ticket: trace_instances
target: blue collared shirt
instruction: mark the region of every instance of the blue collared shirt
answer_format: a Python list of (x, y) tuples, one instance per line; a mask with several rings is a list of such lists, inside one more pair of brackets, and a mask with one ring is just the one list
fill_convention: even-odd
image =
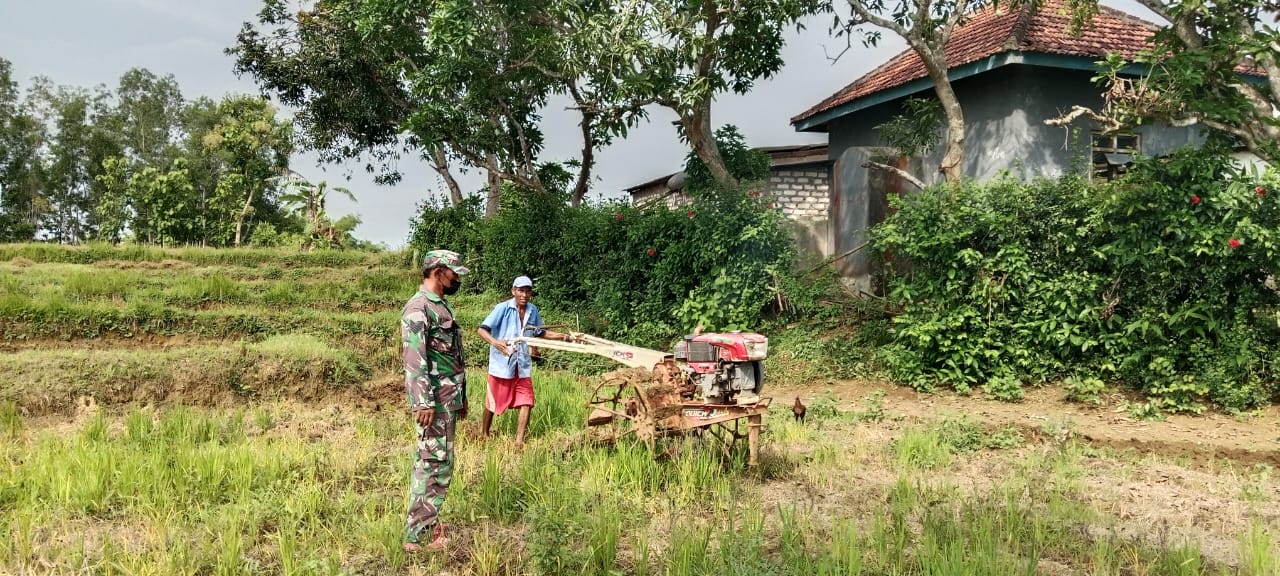
[[(541, 327), (543, 323), (536, 305), (530, 302), (526, 305), (525, 317), (521, 320), (514, 297), (496, 305), (481, 324), (495, 339), (506, 341), (520, 336), (524, 327), (531, 327), (526, 336), (542, 336), (545, 331)], [(490, 346), (488, 373), (493, 376), (501, 378), (530, 377), (532, 364), (529, 347), (522, 343), (515, 346), (511, 357), (504, 356), (495, 346)]]

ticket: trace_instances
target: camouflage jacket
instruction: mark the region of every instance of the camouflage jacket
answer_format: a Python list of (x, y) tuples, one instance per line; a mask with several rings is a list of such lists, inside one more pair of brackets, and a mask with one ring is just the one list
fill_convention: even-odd
[(460, 410), (465, 404), (465, 378), (461, 328), (455, 320), (453, 309), (439, 296), (421, 289), (404, 305), (401, 320), (401, 330), (407, 399), (412, 410), (430, 407), (439, 412)]

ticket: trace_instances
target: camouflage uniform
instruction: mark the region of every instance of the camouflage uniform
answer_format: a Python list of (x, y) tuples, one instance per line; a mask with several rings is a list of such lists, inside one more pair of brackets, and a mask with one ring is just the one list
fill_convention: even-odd
[[(401, 329), (407, 400), (412, 412), (425, 408), (434, 409), (435, 416), (430, 426), (425, 428), (415, 422), (417, 441), (414, 463), (411, 472), (407, 515), (404, 532), (404, 542), (417, 543), (422, 532), (435, 526), (451, 479), (454, 461), (454, 435), (457, 412), (466, 406), (464, 362), (462, 352), (461, 330), (454, 318), (453, 310), (442, 297), (420, 288), (404, 307), (401, 319)], [(461, 275), (468, 273), (456, 253), (445, 251), (428, 252), (423, 269), (444, 265)]]

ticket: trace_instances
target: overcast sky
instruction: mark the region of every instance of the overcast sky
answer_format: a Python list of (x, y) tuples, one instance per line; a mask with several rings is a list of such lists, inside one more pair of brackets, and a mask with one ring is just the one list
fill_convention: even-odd
[[(237, 78), (232, 72), (232, 59), (224, 54), (245, 21), (255, 22), (261, 0), (0, 0), (0, 56), (12, 61), (16, 78), (25, 89), (33, 76), (47, 76), (56, 84), (87, 87), (103, 84), (113, 88), (126, 70), (140, 66), (160, 75), (174, 74), (188, 100), (202, 95), (216, 99), (233, 92), (259, 93), (251, 78)], [(755, 90), (746, 96), (722, 95), (713, 106), (714, 125), (737, 124), (753, 147), (826, 142), (825, 134), (796, 133), (787, 121), (901, 50), (904, 43), (887, 33), (880, 47), (869, 49), (857, 45), (834, 64), (828, 59), (845, 45), (827, 35), (829, 16), (811, 18), (804, 32), (790, 34), (784, 53), (786, 67), (772, 79), (759, 82)], [(357, 195), (357, 205), (335, 196), (329, 210), (336, 215), (356, 212), (363, 219), (356, 236), (398, 248), (408, 236), (408, 218), (420, 199), (443, 190), (443, 185), (425, 164), (404, 163), (405, 179), (395, 186), (377, 186), (365, 175), (361, 165), (318, 167), (312, 155), (296, 157), (293, 168), (309, 178), (347, 186)], [(665, 109), (653, 108), (649, 122), (599, 154), (592, 196), (620, 197), (623, 188), (679, 169), (686, 152), (671, 123), (676, 117)], [(581, 145), (576, 115), (562, 110), (562, 101), (545, 112), (543, 126), (547, 139), (547, 160), (576, 158)], [(1151, 19), (1130, 0), (1112, 0), (1105, 3)], [(465, 191), (479, 188), (484, 178), (474, 172), (462, 178)]]

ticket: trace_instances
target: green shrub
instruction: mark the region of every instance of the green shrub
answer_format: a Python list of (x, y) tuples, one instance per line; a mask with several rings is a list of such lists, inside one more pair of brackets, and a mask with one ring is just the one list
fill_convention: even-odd
[(1021, 401), (1023, 398), (1023, 392), (1022, 383), (1017, 377), (1008, 375), (991, 378), (983, 387), (983, 391), (986, 395), (996, 399), (1011, 402)]
[(1018, 399), (1016, 381), (1041, 382), (1081, 373), (1118, 381), (1153, 397), (1153, 410), (1199, 411), (1207, 401), (1230, 410), (1245, 409), (1266, 401), (1278, 391), (1271, 367), (1280, 335), (1276, 328), (1277, 292), (1266, 285), (1280, 266), (1280, 199), (1275, 198), (1276, 175), (1259, 176), (1236, 172), (1224, 151), (1208, 148), (1181, 151), (1161, 159), (1139, 159), (1120, 182), (1092, 184), (1071, 176), (1025, 184), (1002, 178), (983, 185), (939, 186), (893, 201), (897, 211), (873, 233), (875, 247), (881, 255), (910, 263), (887, 276), (891, 297), (904, 310), (894, 321), (894, 343), (881, 355), (894, 377), (923, 390), (942, 383), (962, 391), (983, 383), (993, 396)]
[(447, 249), (459, 253), (468, 267), (472, 270), (472, 275), (464, 284), (464, 289), (471, 291), (482, 289), (483, 283), (477, 280), (484, 277), (485, 270), (482, 229), (483, 221), (482, 197), (473, 195), (467, 197), (462, 204), (455, 206), (446, 203), (436, 197), (429, 197), (417, 206), (414, 215), (409, 222), (411, 231), (408, 241), (413, 262), (403, 262), (415, 270), (421, 266), (421, 261), (427, 251), (438, 249)]
[[(444, 207), (430, 201), (421, 206), (410, 241), (417, 254), (442, 246), (462, 253), (474, 273), (464, 283), (468, 290), (508, 292), (512, 278), (525, 274), (534, 278), (538, 304), (578, 315), (585, 330), (641, 345), (665, 348), (674, 339), (702, 324), (708, 330), (759, 329), (783, 287), (780, 279), (788, 275), (794, 249), (780, 213), (748, 185), (725, 190), (712, 183), (692, 154), (687, 161), (689, 205), (672, 209), (662, 203), (647, 207), (630, 206), (616, 201), (587, 202), (575, 208), (568, 205), (569, 174), (555, 166), (546, 166), (539, 174), (548, 191), (533, 191), (506, 185), (497, 215), (482, 220), (477, 199), (456, 207)], [(745, 182), (755, 182), (767, 173), (768, 157), (747, 147), (737, 131), (727, 126), (716, 133), (730, 170)], [(797, 298), (797, 314), (817, 311), (816, 296)]]
[(1069, 401), (1097, 406), (1101, 406), (1104, 402), (1102, 395), (1106, 389), (1105, 383), (1100, 379), (1091, 377), (1069, 376), (1063, 382), (1064, 398)]

